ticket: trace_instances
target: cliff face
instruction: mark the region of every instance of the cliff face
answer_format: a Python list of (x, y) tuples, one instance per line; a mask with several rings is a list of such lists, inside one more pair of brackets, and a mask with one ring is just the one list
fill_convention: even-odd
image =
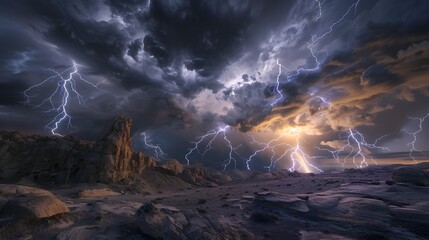
[(46, 183), (61, 184), (69, 182), (104, 182), (113, 183), (133, 177), (134, 174), (138, 174), (148, 167), (155, 166), (156, 163), (154, 159), (139, 152), (132, 151), (131, 146), (131, 129), (132, 123), (130, 119), (125, 117), (117, 117), (102, 139), (93, 143), (85, 142), (72, 136), (67, 136), (63, 138), (56, 137), (36, 136), (38, 135), (28, 136), (23, 135), (18, 132), (0, 132), (0, 180), (6, 181), (11, 180), (15, 181), (24, 178), (29, 178), (33, 181), (41, 183)]

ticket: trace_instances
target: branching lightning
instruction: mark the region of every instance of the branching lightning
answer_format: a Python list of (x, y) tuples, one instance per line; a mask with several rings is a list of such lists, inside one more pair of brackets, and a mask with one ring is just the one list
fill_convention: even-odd
[(265, 143), (257, 142), (253, 136), (251, 141), (261, 147), (255, 151), (246, 161), (246, 166), (249, 171), (251, 169), (250, 165), (253, 158), (260, 154), (264, 152), (271, 152), (270, 165), (264, 167), (270, 171), (271, 171), (279, 161), (283, 159), (288, 156), (292, 163), (292, 166), (288, 170), (292, 172), (295, 171), (302, 171), (307, 173), (315, 171), (318, 172), (324, 172), (309, 161), (313, 159), (319, 158), (319, 156), (310, 156), (309, 154), (305, 153), (300, 144), (300, 139), (299, 135), (296, 139), (296, 146), (280, 141), (286, 134), (282, 134), (277, 137)]
[(320, 0), (315, 0), (317, 4), (318, 10), (319, 12), (317, 18), (316, 16), (316, 21), (318, 21), (322, 16), (322, 6), (321, 8), (322, 2), (321, 4)]
[[(318, 58), (315, 53), (314, 48), (317, 43), (328, 35), (334, 30), (335, 26), (342, 22), (352, 9), (356, 10), (360, 1), (358, 0), (352, 4), (342, 16), (338, 20), (331, 24), (327, 31), (320, 35), (313, 35), (310, 42), (307, 44), (307, 48), (312, 56), (316, 64), (313, 68), (299, 68), (295, 71), (291, 72), (287, 75), (287, 82), (291, 81), (294, 78), (300, 75), (300, 74), (312, 72), (319, 70), (321, 64)], [(278, 58), (276, 62), (278, 66), (278, 74), (276, 79), (275, 90), (278, 96), (271, 104), (271, 106), (274, 106), (284, 97), (280, 88), (280, 82), (279, 80), (282, 73), (282, 68), (288, 69), (280, 64)], [(322, 14), (320, 1), (316, 1), (318, 5), (320, 17), (315, 20), (320, 20)]]
[[(250, 157), (246, 159), (246, 166), (248, 170), (251, 170), (250, 166), (250, 162), (251, 164), (253, 158), (260, 153), (261, 153), (268, 150), (272, 152), (271, 159), (271, 166), (275, 160), (274, 161), (275, 154), (275, 149), (280, 146), (284, 145), (286, 144), (284, 143), (276, 143), (284, 136), (282, 133), (281, 135), (265, 143), (261, 143), (257, 141), (256, 140), (253, 136), (251, 136), (252, 140), (251, 144), (252, 143), (259, 144), (257, 145), (261, 146), (260, 148), (254, 151), (254, 153), (249, 156)], [(290, 146), (291, 145), (287, 144), (285, 145)]]
[(275, 91), (276, 91), (278, 96), (271, 104), (271, 106), (273, 106), (277, 104), (277, 102), (283, 99), (283, 95), (281, 89), (279, 88), (280, 86), (280, 77), (282, 73), (282, 68), (286, 68), (281, 64), (280, 64), (278, 59), (277, 58), (276, 63), (278, 67), (278, 73), (276, 79)]
[[(339, 140), (345, 144), (337, 150), (332, 150), (328, 148), (323, 148), (317, 147), (317, 149), (330, 152), (335, 160), (344, 168), (347, 161), (347, 159), (351, 158), (354, 165), (358, 168), (363, 168), (368, 166), (370, 164), (366, 161), (369, 159), (376, 164), (378, 163), (373, 159), (369, 150), (385, 150), (390, 151), (390, 149), (386, 147), (380, 146), (377, 143), (387, 136), (387, 134), (375, 140), (374, 143), (368, 143), (365, 139), (362, 133), (356, 130), (349, 128), (345, 135), (345, 138), (341, 138), (341, 134)], [(360, 159), (359, 163), (356, 161)]]
[(53, 135), (64, 136), (58, 132), (61, 124), (66, 124), (67, 127), (73, 127), (71, 121), (72, 119), (68, 111), (72, 95), (75, 95), (80, 105), (86, 105), (83, 96), (78, 91), (77, 86), (77, 82), (80, 81), (93, 87), (99, 90), (98, 86), (83, 78), (78, 69), (78, 65), (73, 61), (73, 66), (61, 72), (59, 72), (51, 68), (47, 69), (54, 74), (41, 82), (26, 89), (23, 93), (26, 98), (26, 103), (30, 103), (30, 98), (33, 97), (29, 95), (32, 91), (47, 84), (52, 81), (56, 81), (57, 86), (53, 92), (39, 104), (33, 107), (37, 108), (47, 104), (51, 107), (47, 112), (55, 112), (56, 114), (52, 120), (46, 124), (46, 128), (50, 130)]
[[(304, 152), (300, 145), (300, 136), (297, 136), (296, 142), (296, 146), (286, 149), (280, 156), (280, 158), (275, 159), (274, 155), (275, 151), (272, 150), (271, 143), (270, 141), (262, 148), (253, 153), (246, 162), (248, 170), (249, 168), (249, 164), (254, 156), (260, 152), (268, 149), (272, 151), (271, 163), (268, 169), (270, 169), (274, 166), (276, 162), (290, 152), (289, 156), (292, 161), (292, 166), (289, 170), (295, 170), (296, 163), (300, 163), (300, 168), (305, 167), (304, 171), (310, 171), (310, 167), (320, 171), (320, 169), (310, 163), (308, 159), (313, 158)], [(287, 75), (287, 82), (291, 81), (296, 77), (300, 75), (319, 70), (321, 64), (315, 53), (314, 48), (317, 43), (331, 33), (338, 24), (342, 22), (352, 9), (356, 10), (360, 1), (361, 0), (357, 0), (352, 5), (347, 8), (347, 10), (338, 20), (331, 24), (327, 31), (320, 35), (313, 35), (310, 42), (306, 44), (309, 51), (315, 62), (315, 66), (311, 68), (299, 68)], [(359, 149), (353, 157), (353, 161), (357, 167), (361, 167), (367, 165), (366, 158), (367, 158), (363, 151), (362, 146), (369, 148), (379, 148), (376, 145), (367, 143), (361, 133), (355, 130), (350, 129), (349, 131), (348, 144), (339, 150), (333, 151), (329, 150), (339, 162), (338, 156), (347, 146), (352, 148), (353, 151), (352, 143), (355, 143), (357, 148)], [(271, 104), (271, 106), (275, 106), (278, 102), (284, 98), (284, 96), (280, 88), (280, 78), (283, 68), (287, 69), (279, 63), (277, 58), (278, 74), (276, 79), (275, 90), (278, 96)], [(331, 110), (333, 104), (325, 98), (321, 96), (315, 96), (319, 99)], [(321, 1), (316, 0), (319, 14), (315, 21), (318, 21), (322, 16)], [(359, 165), (355, 163), (355, 159), (359, 156), (363, 159)], [(271, 140), (275, 141), (276, 139)]]
[(228, 155), (223, 165), (225, 170), (232, 163), (236, 164), (238, 159), (244, 159), (248, 170), (251, 170), (251, 163), (257, 155), (269, 153), (270, 154), (270, 164), (264, 167), (270, 171), (275, 167), (277, 162), (287, 157), (292, 161), (292, 166), (287, 170), (292, 171), (297, 170), (307, 172), (323, 172), (308, 160), (318, 158), (309, 155), (304, 152), (299, 142), (300, 138), (298, 136), (296, 146), (283, 142), (284, 133), (275, 138), (267, 142), (258, 142), (253, 136), (248, 135), (252, 140), (250, 143), (257, 146), (255, 151), (246, 159), (241, 156), (237, 151), (237, 150), (241, 145), (234, 146), (226, 133), (229, 127), (222, 127), (217, 129), (212, 129), (205, 134), (196, 138), (191, 148), (190, 148), (185, 156), (188, 166), (190, 163), (190, 158), (192, 154), (197, 153), (203, 158), (207, 152), (213, 149), (212, 143), (217, 139), (223, 140), (228, 149)]
[(422, 132), (423, 128), (423, 124), (426, 119), (429, 118), (429, 111), (427, 114), (420, 118), (415, 117), (411, 117), (409, 118), (418, 122), (418, 129), (415, 131), (409, 131), (405, 129), (403, 129), (401, 130), (412, 137), (412, 141), (407, 144), (410, 148), (409, 149), (409, 155), (413, 160), (416, 164), (417, 162), (413, 154), (415, 152), (421, 152), (416, 148), (417, 136)]
[[(276, 163), (287, 156), (292, 162), (292, 166), (288, 169), (291, 171), (322, 172), (323, 171), (311, 163), (310, 159), (320, 158), (320, 156), (311, 156), (304, 151), (300, 143), (302, 139), (300, 135), (296, 135), (296, 145), (291, 145), (283, 141), (284, 133), (268, 142), (259, 142), (252, 136), (252, 144), (256, 144), (259, 147), (246, 159), (246, 166), (249, 171), (251, 168), (251, 163), (256, 156), (265, 153), (270, 153), (270, 164), (265, 167), (269, 170), (275, 167)], [(353, 162), (356, 167), (360, 168), (368, 166), (368, 159), (374, 160), (370, 155), (369, 150), (381, 149), (382, 150), (388, 150), (388, 148), (377, 145), (384, 136), (378, 139), (372, 144), (367, 142), (362, 134), (358, 131), (350, 128), (347, 132), (345, 139), (339, 139), (346, 143), (340, 149), (334, 150), (327, 148), (317, 148), (320, 150), (331, 152), (335, 160), (343, 166), (348, 158), (352, 158)], [(349, 6), (344, 14), (336, 21), (329, 26), (328, 30), (319, 35), (313, 35), (311, 39), (307, 44), (307, 48), (314, 60), (316, 66), (307, 68), (302, 67), (295, 70), (291, 71), (281, 64), (277, 58), (276, 62), (278, 69), (274, 90), (276, 94), (274, 100), (270, 103), (271, 107), (275, 106), (286, 97), (282, 91), (280, 78), (283, 74), (282, 70), (285, 69), (289, 72), (286, 76), (286, 82), (292, 81), (301, 74), (305, 74), (319, 70), (321, 64), (315, 52), (315, 47), (317, 43), (333, 32), (337, 25), (341, 23), (354, 8), (355, 15), (360, 0), (357, 0)], [(227, 128), (221, 128), (218, 130), (211, 130), (204, 135), (197, 138), (196, 142), (192, 142), (193, 146), (186, 155), (185, 158), (189, 164), (189, 156), (197, 151), (203, 158), (206, 152), (212, 149), (212, 143), (219, 134), (223, 134), (224, 138), (230, 150), (229, 153), (228, 164), (236, 160), (234, 156), (239, 156), (234, 147), (232, 147), (231, 141), (227, 138), (225, 132)], [(330, 110), (333, 108), (333, 104), (324, 97), (315, 95), (314, 97), (320, 100), (322, 104)], [(317, 22), (322, 16), (322, 1), (316, 0), (318, 11)], [(409, 133), (415, 137), (418, 132)], [(345, 155), (342, 162), (340, 159), (343, 155)], [(415, 149), (412, 143), (412, 149)]]
[(240, 145), (234, 147), (231, 142), (226, 133), (230, 126), (225, 126), (217, 129), (213, 129), (209, 131), (205, 134), (196, 138), (196, 140), (192, 143), (193, 147), (189, 148), (187, 153), (185, 156), (188, 166), (190, 163), (190, 158), (193, 153), (196, 152), (201, 156), (201, 159), (203, 159), (206, 153), (213, 149), (212, 145), (219, 135), (223, 136), (223, 140), (225, 141), (226, 145), (229, 150), (227, 159), (226, 159), (223, 164), (225, 170), (232, 162), (236, 165), (237, 158), (242, 158), (236, 151), (240, 146)]
[(144, 144), (145, 144), (145, 148), (152, 151), (155, 157), (158, 161), (162, 161), (167, 155), (162, 149), (159, 145), (155, 145), (150, 143), (148, 138), (149, 138), (145, 132), (144, 132), (140, 134), (143, 136)]

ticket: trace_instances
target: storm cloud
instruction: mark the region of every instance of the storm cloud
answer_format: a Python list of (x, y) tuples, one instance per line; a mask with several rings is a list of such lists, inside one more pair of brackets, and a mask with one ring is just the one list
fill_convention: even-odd
[[(317, 138), (316, 144), (328, 145), (337, 141), (338, 133), (351, 128), (365, 129), (371, 139), (389, 133), (398, 133), (411, 122), (409, 116), (420, 116), (428, 111), (429, 89), (429, 4), (422, 0), (398, 1), (372, 0), (353, 1), (324, 1), (319, 9), (316, 1), (248, 0), (217, 1), (213, 0), (147, 1), (128, 0), (66, 1), (53, 0), (31, 1), (22, 0), (10, 1), (0, 0), (0, 124), (3, 130), (18, 130), (30, 133), (48, 134), (45, 125), (54, 117), (46, 105), (37, 106), (57, 87), (55, 81), (31, 90), (29, 103), (23, 94), (24, 90), (43, 81), (52, 75), (52, 70), (63, 71), (76, 63), (82, 76), (98, 88), (80, 81), (76, 86), (87, 104), (81, 105), (76, 97), (70, 99), (69, 111), (75, 128), (62, 128), (62, 132), (75, 134), (86, 139), (97, 139), (109, 121), (116, 115), (127, 115), (134, 119), (134, 136), (143, 131), (153, 134), (152, 140), (164, 144), (170, 156), (182, 160), (188, 141), (212, 128), (228, 125), (236, 129), (235, 135), (259, 132), (277, 132), (289, 127), (301, 127), (306, 129), (306, 134)], [(384, 142), (405, 142), (402, 134), (390, 134)], [(388, 118), (389, 124), (383, 124)]]

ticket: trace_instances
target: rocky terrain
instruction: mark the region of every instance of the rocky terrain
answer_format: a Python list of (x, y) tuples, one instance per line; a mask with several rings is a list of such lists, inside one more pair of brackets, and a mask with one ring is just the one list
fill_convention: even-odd
[(131, 146), (131, 120), (125, 117), (117, 117), (100, 141), (93, 142), (85, 142), (72, 136), (61, 137), (31, 136), (27, 136), (23, 135), (18, 132), (0, 132), (0, 166), (2, 166), (0, 173), (0, 180), (6, 180), (16, 181), (25, 178), (36, 183), (51, 184), (62, 184), (80, 182), (96, 183), (97, 182), (114, 183), (131, 178), (145, 169), (156, 164), (153, 158), (146, 156), (142, 153), (132, 151)]
[(15, 132), (0, 132), (0, 239), (317, 239), (429, 239), (429, 164), (374, 166), (363, 169), (346, 169), (341, 172), (313, 174), (283, 171), (269, 172), (255, 172), (234, 170), (220, 171), (200, 167), (182, 166), (176, 159), (160, 163), (142, 153), (132, 151), (130, 138), (131, 120), (119, 116), (100, 141), (89, 143), (70, 137), (59, 138), (55, 137), (25, 136)]

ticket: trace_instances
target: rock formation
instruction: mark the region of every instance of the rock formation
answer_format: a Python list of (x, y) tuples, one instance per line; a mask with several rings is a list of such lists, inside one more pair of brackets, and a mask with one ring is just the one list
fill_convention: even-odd
[(429, 163), (422, 163), (412, 166), (403, 166), (399, 167), (394, 170), (392, 175), (392, 179), (397, 182), (410, 183), (420, 186), (429, 186)]
[(137, 211), (135, 217), (136, 224), (143, 233), (156, 239), (176, 239), (180, 240), (195, 239), (208, 239), (212, 240), (231, 239), (253, 239), (252, 234), (245, 230), (229, 222), (225, 219), (219, 219), (206, 217), (200, 214), (196, 211), (181, 211), (175, 207), (160, 205), (161, 204), (145, 203)]
[(60, 137), (36, 136), (38, 135), (26, 136), (16, 132), (0, 132), (0, 180), (7, 181), (15, 181), (25, 178), (30, 178), (31, 181), (42, 183), (62, 184), (70, 182), (99, 182), (114, 183), (131, 178), (136, 174), (140, 174), (144, 169), (156, 165), (156, 161), (152, 158), (141, 153), (132, 151), (131, 146), (131, 127), (132, 123), (130, 119), (126, 117), (117, 117), (102, 139), (94, 143), (82, 141), (73, 136)]
[[(421, 239), (417, 234), (427, 235), (427, 228), (421, 226), (429, 226), (429, 202), (427, 198), (429, 189), (422, 187), (411, 187), (405, 184), (395, 185), (364, 183), (349, 183), (325, 192), (306, 194), (290, 194), (266, 191), (257, 193), (253, 204), (254, 220), (263, 216), (265, 222), (270, 219), (274, 222), (285, 220), (299, 222), (306, 226), (307, 239), (322, 239), (316, 236), (319, 232), (313, 229), (323, 229), (325, 233), (334, 233), (344, 236), (354, 236), (354, 239)], [(331, 235), (323, 239), (338, 239)], [(350, 238), (337, 238), (341, 240)]]
[(2, 221), (20, 219), (37, 219), (50, 217), (59, 214), (69, 212), (69, 210), (65, 203), (60, 200), (48, 191), (41, 189), (32, 187), (10, 184), (0, 184), (0, 217)]

